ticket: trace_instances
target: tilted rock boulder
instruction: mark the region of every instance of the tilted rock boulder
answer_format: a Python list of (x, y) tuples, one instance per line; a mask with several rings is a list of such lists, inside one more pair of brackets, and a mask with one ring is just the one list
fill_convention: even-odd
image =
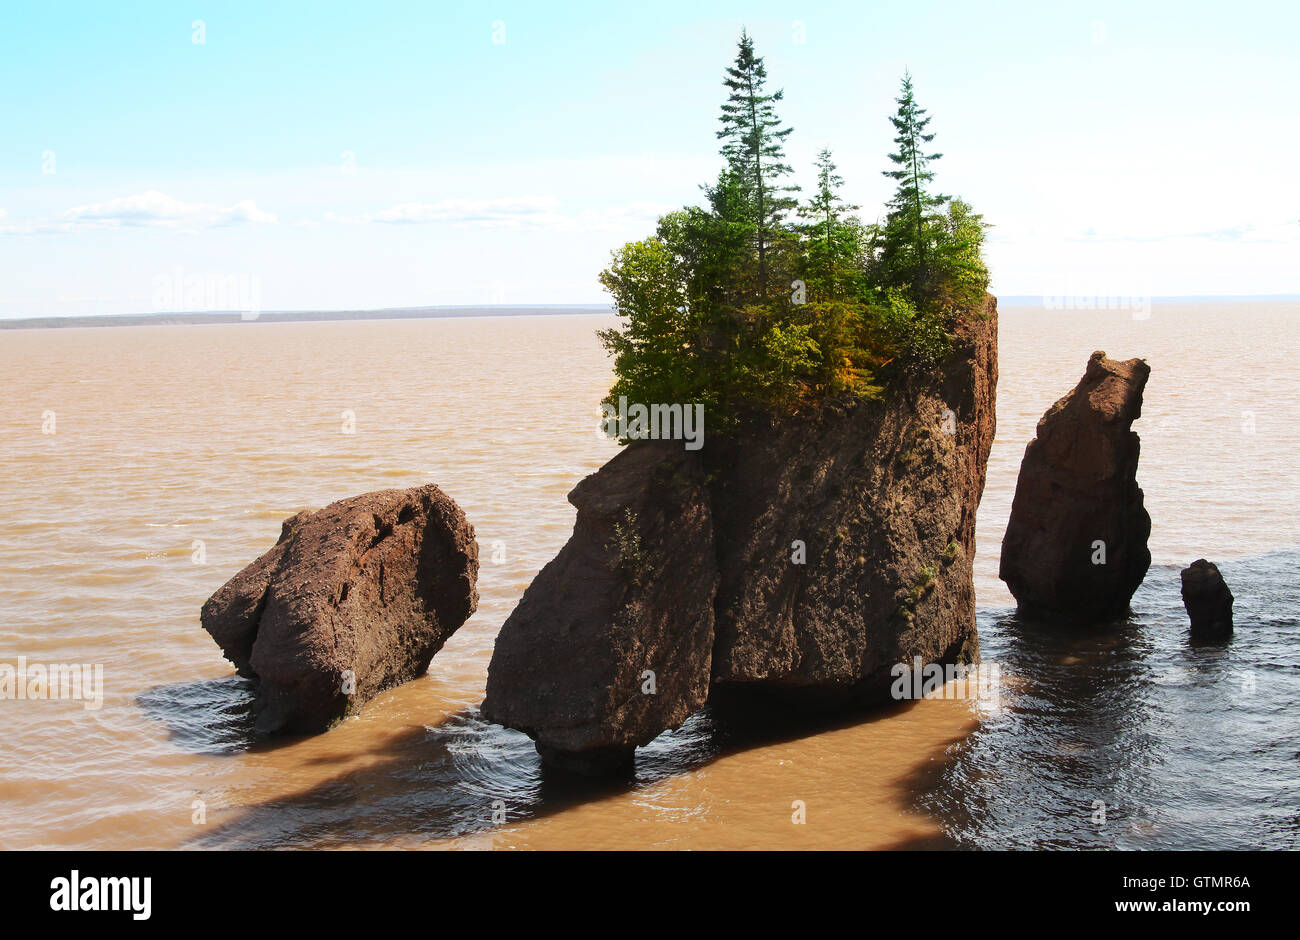
[[(978, 659), (972, 572), (975, 518), (994, 430), (997, 315), (994, 297), (959, 327), (957, 348), (931, 375), (909, 377), (879, 402), (830, 403), (792, 417), (753, 423), (726, 437), (711, 435), (700, 453), (685, 452), (681, 441), (633, 443), (570, 494), (579, 511), (574, 534), (559, 556), (538, 575), (499, 634), (489, 671), (485, 717), (533, 735), (545, 760), (590, 773), (627, 764), (630, 750), (679, 724), (713, 692), (756, 690), (817, 702), (888, 698), (893, 666), (921, 657), (926, 663), (950, 664)], [(617, 525), (631, 507), (649, 575), (631, 583), (616, 570)], [(641, 675), (654, 670), (657, 695), (640, 694)]]
[(1216, 565), (1205, 559), (1198, 559), (1180, 572), (1182, 597), (1191, 622), (1191, 637), (1194, 641), (1217, 642), (1229, 638), (1233, 632), (1233, 610), (1234, 598)]
[(425, 673), (432, 657), (477, 608), (478, 549), (473, 529), (457, 505), (435, 485), (374, 492), (335, 502), (315, 512), (302, 512), (285, 521), (277, 544), (215, 592), (202, 608), (201, 622), (242, 676), (256, 680), (255, 729), (261, 733), (323, 731), (380, 692)]
[(497, 636), (482, 711), (490, 720), (527, 732), (547, 762), (583, 773), (601, 773), (629, 765), (634, 748), (679, 725), (704, 703), (708, 692), (713, 631), (713, 601), (717, 583), (711, 516), (699, 458), (674, 441), (635, 442), (574, 488), (568, 498), (578, 510), (574, 533), (559, 554), (539, 572)]
[(1033, 617), (1094, 621), (1126, 614), (1132, 596), (1145, 577), (1151, 558), (1147, 545), (1151, 524), (1136, 477), (1141, 441), (1130, 425), (1140, 416), (1143, 393), (1151, 369), (1143, 360), (1114, 361), (1095, 351), (1078, 386), (1044, 413), (1022, 461), (1010, 518), (1002, 546), (999, 575), (1015, 597), (1022, 612)]

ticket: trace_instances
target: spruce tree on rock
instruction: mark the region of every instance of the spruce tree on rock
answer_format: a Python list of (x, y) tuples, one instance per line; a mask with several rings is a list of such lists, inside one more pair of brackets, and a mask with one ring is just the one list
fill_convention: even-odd
[(860, 224), (848, 215), (860, 207), (845, 203), (839, 193), (844, 180), (837, 173), (830, 149), (823, 149), (819, 152), (816, 162), (818, 170), (816, 191), (807, 204), (799, 207), (799, 215), (807, 221), (800, 227), (807, 241), (807, 269), (814, 288), (826, 299), (838, 298), (847, 284), (849, 271), (861, 248), (863, 234)]
[(926, 187), (935, 178), (929, 162), (942, 158), (942, 154), (924, 152), (936, 135), (925, 131), (931, 119), (916, 103), (910, 74), (905, 73), (898, 102), (898, 111), (890, 119), (896, 131), (894, 142), (900, 149), (888, 156), (896, 168), (882, 173), (897, 182), (897, 188), (890, 202), (881, 244), (881, 267), (890, 285), (910, 289), (916, 302), (922, 300), (930, 271), (930, 246), (936, 213), (949, 197), (930, 193)]
[(731, 93), (723, 106), (717, 138), (724, 140), (721, 151), (738, 179), (743, 181), (749, 212), (746, 221), (751, 229), (757, 256), (758, 293), (760, 301), (767, 296), (770, 256), (774, 242), (785, 232), (784, 215), (797, 206), (796, 200), (790, 194), (798, 187), (781, 184), (780, 179), (793, 171), (785, 161), (784, 142), (793, 128), (783, 128), (773, 105), (784, 97), (781, 90), (765, 94), (767, 76), (763, 59), (755, 55), (752, 39), (743, 30), (735, 63), (727, 69), (724, 83)]

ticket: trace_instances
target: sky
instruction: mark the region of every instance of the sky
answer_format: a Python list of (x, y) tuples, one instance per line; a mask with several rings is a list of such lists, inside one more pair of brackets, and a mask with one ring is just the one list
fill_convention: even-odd
[(994, 293), (1051, 298), (1300, 293), (1300, 4), (1289, 2), (892, 3), (834, 2), (538, 2), (80, 3), (4, 1), (0, 16), (0, 317), (106, 314), (193, 309), (329, 310), (455, 304), (583, 304), (607, 302), (596, 277), (618, 245), (650, 235), (659, 213), (701, 200), (700, 185), (716, 177), (722, 77), (743, 26), (766, 61), (770, 88), (784, 88), (789, 161), (807, 188), (818, 149), (832, 148), (850, 200), (872, 221), (889, 195), (890, 116), (904, 69), (934, 121), (937, 189), (969, 201), (991, 225), (987, 253)]

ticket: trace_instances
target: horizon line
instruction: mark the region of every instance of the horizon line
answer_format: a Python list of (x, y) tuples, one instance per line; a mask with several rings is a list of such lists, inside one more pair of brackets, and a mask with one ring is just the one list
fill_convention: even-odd
[[(613, 314), (613, 305), (606, 303), (515, 303), (511, 304), (457, 304), (335, 309), (303, 308), (252, 312), (235, 310), (167, 311), (132, 313), (83, 314), (0, 317), (0, 329), (51, 328), (78, 326), (153, 325), (202, 325), (233, 322), (304, 322), (356, 319), (414, 319), (462, 316), (596, 314)], [(1273, 294), (1214, 294), (1158, 295), (1142, 298), (1152, 303), (1277, 302), (1300, 302), (1300, 293), (1277, 293)], [(1054, 295), (1048, 294), (995, 295), (1000, 306), (1027, 307), (1048, 305), (1046, 301), (1064, 296), (1094, 299), (1121, 295), (1089, 294)]]

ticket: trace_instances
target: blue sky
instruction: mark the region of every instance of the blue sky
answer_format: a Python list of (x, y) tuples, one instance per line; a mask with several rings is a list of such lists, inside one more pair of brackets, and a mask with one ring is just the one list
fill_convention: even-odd
[(885, 157), (899, 76), (908, 67), (945, 157), (936, 164), (938, 188), (969, 200), (992, 224), (988, 254), (997, 293), (1057, 296), (1300, 293), (1300, 151), (1298, 5), (1293, 3), (859, 3), (298, 3), (27, 3), (5, 0), (0, 21), (0, 317), (141, 312), (159, 307), (158, 284), (176, 277), (241, 277), (256, 283), (260, 309), (336, 309), (455, 303), (596, 303), (605, 300), (595, 277), (616, 245), (651, 233), (656, 213), (693, 200), (719, 167), (714, 134), (723, 74), (742, 24), (753, 34), (774, 86), (785, 88), (790, 160), (806, 184), (817, 149), (833, 148), (851, 200), (871, 219), (889, 194)]

